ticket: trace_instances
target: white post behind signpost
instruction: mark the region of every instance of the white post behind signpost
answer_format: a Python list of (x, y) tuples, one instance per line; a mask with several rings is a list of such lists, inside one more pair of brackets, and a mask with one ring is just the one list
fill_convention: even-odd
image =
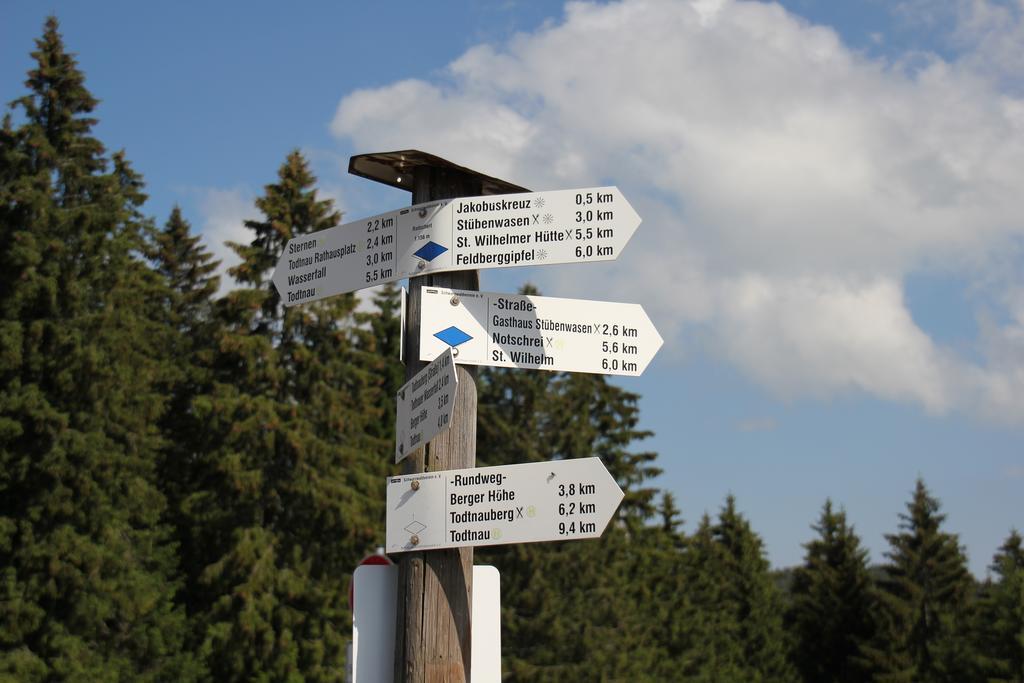
[[(353, 574), (354, 592), (358, 596), (353, 613), (353, 639), (349, 653), (350, 679), (351, 683), (392, 683), (394, 679), (395, 612), (397, 601), (397, 568), (393, 566), (367, 565), (358, 567)], [(471, 683), (501, 683), (501, 669), (500, 575), (495, 567), (478, 565), (473, 568), (474, 592), (472, 606), (472, 620)]]

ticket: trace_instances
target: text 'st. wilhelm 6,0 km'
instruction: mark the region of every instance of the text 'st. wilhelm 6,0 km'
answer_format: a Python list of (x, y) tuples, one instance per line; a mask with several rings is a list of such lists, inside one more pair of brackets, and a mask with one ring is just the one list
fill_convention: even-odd
[(623, 498), (623, 493), (598, 457), (422, 473), (389, 478), (387, 488), (386, 549), (388, 553), (458, 547), (594, 538), (600, 536)]
[(420, 338), (421, 360), (432, 359), (449, 347), (453, 349), (456, 363), (559, 371), (638, 376), (643, 372), (662, 344), (662, 339), (640, 305), (621, 303), (422, 287)]
[(276, 267), (272, 278), (286, 306), (302, 303), (431, 272), (615, 260), (640, 223), (640, 218), (616, 187), (604, 187), (462, 198), (424, 203), (290, 239)]

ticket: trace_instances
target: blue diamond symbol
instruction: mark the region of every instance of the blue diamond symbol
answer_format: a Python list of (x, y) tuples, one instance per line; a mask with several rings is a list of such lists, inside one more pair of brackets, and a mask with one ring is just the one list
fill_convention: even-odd
[(435, 258), (448, 250), (447, 248), (432, 241), (428, 241), (414, 253), (414, 256), (418, 257), (428, 262), (434, 260)]
[(450, 346), (455, 347), (473, 338), (469, 334), (454, 326), (452, 326), (433, 335)]

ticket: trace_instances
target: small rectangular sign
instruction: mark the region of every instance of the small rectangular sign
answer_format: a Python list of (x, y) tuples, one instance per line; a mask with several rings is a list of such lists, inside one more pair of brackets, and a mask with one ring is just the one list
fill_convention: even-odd
[(396, 439), (395, 462), (400, 462), (411, 452), (427, 443), (439, 433), (450, 427), (458, 383), (458, 378), (451, 349), (446, 349), (398, 390), (396, 397)]

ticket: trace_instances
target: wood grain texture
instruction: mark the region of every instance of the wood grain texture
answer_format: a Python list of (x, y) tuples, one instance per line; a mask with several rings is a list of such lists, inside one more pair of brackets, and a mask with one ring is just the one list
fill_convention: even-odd
[[(395, 683), (466, 683), (470, 674), (473, 548), (460, 548), (426, 552), (404, 553), (399, 556), (398, 607), (395, 649)], [(477, 396), (474, 369), (458, 366), (459, 385), (450, 429), (438, 435), (427, 444), (409, 454), (403, 461), (403, 474), (475, 467)], [(427, 363), (418, 360), (421, 301), (420, 287), (427, 285), (473, 290), (479, 290), (479, 273), (475, 270), (430, 274), (410, 279), (404, 332), (406, 379), (410, 378)], [(476, 195), (480, 193), (480, 182), (471, 175), (444, 169), (422, 167), (415, 170), (413, 204), (434, 200)]]

